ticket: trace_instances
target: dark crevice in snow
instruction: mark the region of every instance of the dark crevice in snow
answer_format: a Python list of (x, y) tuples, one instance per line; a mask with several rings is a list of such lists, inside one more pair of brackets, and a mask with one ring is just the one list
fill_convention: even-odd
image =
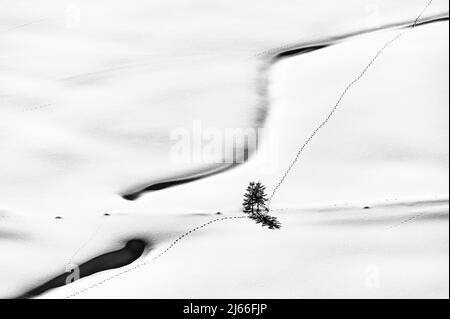
[(168, 180), (154, 183), (141, 187), (137, 187), (133, 190), (128, 191), (123, 193), (121, 196), (123, 199), (133, 201), (137, 199), (145, 193), (150, 192), (156, 191), (171, 187), (180, 185), (198, 180), (206, 177), (211, 176), (230, 169), (235, 167), (239, 164), (224, 164), (224, 167), (218, 169), (211, 172), (208, 172), (204, 174), (182, 177), (175, 179)]
[[(106, 253), (91, 259), (84, 263), (78, 266), (77, 275), (80, 279), (102, 271), (119, 268), (130, 264), (142, 256), (148, 245), (147, 241), (140, 239), (133, 239), (128, 241), (127, 241), (124, 247), (120, 249)], [(74, 270), (70, 271), (67, 271), (48, 281), (36, 287), (17, 297), (21, 299), (35, 297), (49, 290), (66, 285), (66, 281), (70, 284), (72, 282), (71, 278), (74, 278)]]

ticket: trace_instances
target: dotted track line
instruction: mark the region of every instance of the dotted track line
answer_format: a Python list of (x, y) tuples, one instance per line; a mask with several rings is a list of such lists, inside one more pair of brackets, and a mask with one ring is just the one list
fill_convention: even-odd
[(71, 257), (67, 263), (67, 267), (73, 265), (73, 261), (76, 256), (94, 239), (100, 230), (103, 224), (104, 223), (100, 223), (94, 232), (88, 240), (78, 248), (75, 252)]
[(170, 250), (176, 245), (183, 239), (195, 232), (204, 228), (214, 223), (226, 220), (230, 220), (248, 218), (247, 216), (236, 216), (232, 217), (225, 217), (217, 218), (198, 226), (193, 228), (181, 235), (170, 244), (166, 249), (161, 252), (156, 256), (149, 260), (141, 263), (117, 273), (109, 277), (90, 286), (80, 290), (64, 298), (67, 299), (72, 298), (89, 290), (96, 287), (125, 274), (133, 270), (137, 269), (146, 265), (160, 258)]
[(417, 219), (425, 214), (425, 212), (421, 212), (411, 217), (405, 219), (399, 223), (395, 225), (388, 227), (388, 230), (390, 230), (401, 226)]
[[(394, 225), (392, 225), (386, 228), (388, 230), (390, 230), (399, 227), (403, 225), (411, 222), (414, 221), (422, 216), (426, 214), (426, 212), (422, 212), (420, 213), (419, 213), (410, 217), (406, 218), (400, 222)], [(292, 208), (278, 208), (276, 209), (272, 209), (269, 211), (274, 212), (280, 212), (288, 210)], [(378, 215), (367, 216), (369, 215), (364, 215), (366, 220), (368, 220), (372, 217), (376, 217)]]
[(28, 112), (37, 111), (45, 109), (47, 109), (53, 106), (54, 105), (50, 103), (46, 103), (46, 104), (35, 105), (31, 106), (26, 106), (21, 109), (20, 112)]
[(271, 201), (291, 170), (298, 160), (300, 156), (305, 148), (319, 131), (324, 127), (336, 111), (342, 100), (352, 86), (358, 82), (364, 75), (385, 49), (391, 44), (410, 30), (416, 26), (420, 18), (426, 10), (429, 7), (433, 0), (429, 0), (427, 4), (416, 18), (410, 29), (406, 29), (399, 34), (394, 37), (381, 47), (377, 53), (373, 57), (366, 66), (355, 79), (348, 84), (339, 97), (337, 101), (328, 115), (323, 121), (313, 132), (308, 138), (297, 153), (293, 160), (276, 186), (273, 191), (269, 198), (268, 205), (269, 207)]
[(13, 31), (19, 29), (35, 24), (40, 23), (44, 21), (50, 19), (47, 17), (41, 17), (34, 20), (24, 23), (14, 26), (8, 29), (2, 30), (0, 31), (0, 35)]

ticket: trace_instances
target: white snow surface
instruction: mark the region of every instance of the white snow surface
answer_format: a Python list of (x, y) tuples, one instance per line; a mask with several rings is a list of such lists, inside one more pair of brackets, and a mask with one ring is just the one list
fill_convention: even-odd
[[(383, 26), (413, 21), (426, 3), (422, 1), (285, 1), (175, 1), (24, 1), (0, 0), (0, 254), (0, 297), (14, 297), (65, 271), (68, 261), (79, 263), (122, 246), (125, 239), (144, 238), (150, 242), (149, 251), (129, 266), (99, 273), (41, 295), (45, 298), (77, 297), (82, 298), (404, 298), (448, 298), (449, 237), (448, 220), (449, 169), (448, 20), (413, 28), (388, 47), (359, 82), (348, 92), (332, 119), (314, 138), (271, 202), (272, 213), (284, 224), (281, 230), (271, 231), (244, 219), (224, 220), (191, 234), (156, 261), (149, 261), (185, 232), (218, 216), (238, 216), (243, 192), (250, 180), (261, 180), (271, 192), (299, 148), (328, 113), (347, 84), (354, 79), (380, 48), (402, 30), (392, 29), (381, 30)], [(137, 201), (125, 201), (119, 194), (139, 185), (220, 169), (224, 164), (176, 163), (171, 157), (171, 132), (179, 127), (190, 129), (195, 121), (220, 129), (265, 126), (263, 144), (248, 162), (230, 170), (190, 183), (143, 195)], [(329, 47), (271, 63), (269, 58), (281, 51), (377, 28), (381, 31), (348, 37)], [(448, 2), (434, 0), (422, 19), (448, 14)], [(81, 293), (77, 292), (144, 262), (149, 263)], [(266, 109), (267, 118), (259, 119)]]

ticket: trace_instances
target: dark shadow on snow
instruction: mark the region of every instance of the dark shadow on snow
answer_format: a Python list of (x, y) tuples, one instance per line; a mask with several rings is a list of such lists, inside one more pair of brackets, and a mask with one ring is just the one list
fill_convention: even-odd
[[(92, 259), (78, 266), (79, 268), (79, 278), (83, 278), (102, 271), (123, 267), (133, 262), (142, 255), (148, 245), (146, 241), (139, 239), (133, 239), (128, 241), (127, 241), (124, 247), (118, 250), (103, 254)], [(73, 272), (68, 271), (60, 275), (17, 297), (20, 299), (35, 297), (49, 290), (66, 285), (66, 281), (69, 276), (73, 276)]]

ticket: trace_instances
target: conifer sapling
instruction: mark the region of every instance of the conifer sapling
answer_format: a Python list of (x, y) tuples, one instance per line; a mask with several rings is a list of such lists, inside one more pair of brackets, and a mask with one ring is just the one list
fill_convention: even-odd
[(257, 223), (266, 226), (270, 229), (277, 229), (281, 228), (281, 224), (276, 217), (271, 216), (268, 214), (269, 210), (266, 205), (268, 200), (267, 196), (265, 192), (266, 187), (259, 182), (250, 182), (244, 195), (243, 208), (243, 212), (248, 214), (250, 219), (254, 220)]

